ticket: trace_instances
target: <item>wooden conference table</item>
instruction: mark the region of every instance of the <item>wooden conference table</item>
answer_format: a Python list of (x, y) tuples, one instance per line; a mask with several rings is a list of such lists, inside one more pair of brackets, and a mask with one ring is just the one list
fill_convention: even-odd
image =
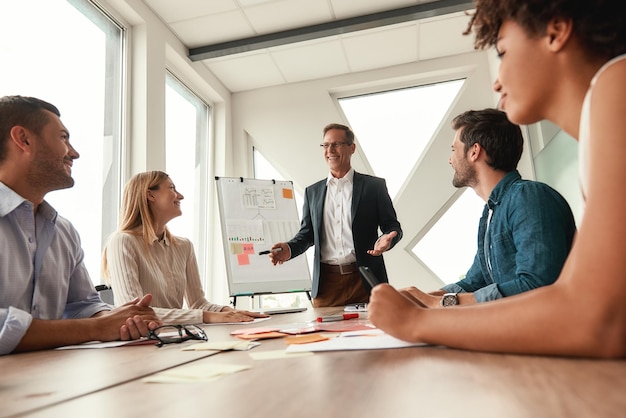
[[(0, 357), (0, 416), (53, 417), (156, 417), (176, 418), (191, 416), (247, 417), (343, 417), (608, 417), (626, 417), (626, 361), (577, 360), (557, 358), (478, 353), (431, 346), (375, 350), (318, 352), (314, 355), (274, 360), (253, 360), (248, 353), (286, 348), (284, 339), (267, 340), (250, 351), (209, 352), (205, 351), (181, 351), (182, 346), (195, 342), (169, 345), (159, 348), (149, 345), (100, 349), (52, 350)], [(207, 382), (185, 383), (145, 383), (141, 379), (163, 370), (213, 364), (248, 365), (252, 368)], [(210, 341), (231, 340), (230, 331), (242, 328), (306, 322), (320, 316), (339, 312), (338, 308), (326, 308), (291, 314), (276, 315), (268, 321), (247, 325), (205, 326)]]

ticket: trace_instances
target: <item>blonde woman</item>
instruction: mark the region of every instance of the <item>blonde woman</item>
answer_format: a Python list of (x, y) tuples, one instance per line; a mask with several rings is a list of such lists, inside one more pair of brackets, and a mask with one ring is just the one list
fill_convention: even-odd
[[(137, 174), (130, 179), (124, 191), (119, 230), (110, 237), (103, 254), (103, 272), (114, 290), (116, 305), (121, 305), (146, 293), (152, 293), (152, 307), (164, 324), (190, 324), (226, 322), (248, 322), (257, 317), (267, 317), (262, 314), (234, 309), (209, 302), (205, 297), (200, 280), (198, 267), (192, 243), (187, 239), (172, 235), (166, 226), (169, 221), (182, 214), (180, 206), (184, 196), (177, 191), (174, 184), (167, 174), (161, 171), (150, 171)], [(189, 309), (182, 309), (184, 299)]]

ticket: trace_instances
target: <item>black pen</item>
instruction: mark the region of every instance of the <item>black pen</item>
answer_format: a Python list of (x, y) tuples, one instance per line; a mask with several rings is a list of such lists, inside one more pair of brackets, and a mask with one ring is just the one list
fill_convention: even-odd
[(281, 252), (282, 250), (283, 249), (279, 247), (279, 248), (259, 252), (258, 255), (267, 255), (271, 253), (269, 252)]

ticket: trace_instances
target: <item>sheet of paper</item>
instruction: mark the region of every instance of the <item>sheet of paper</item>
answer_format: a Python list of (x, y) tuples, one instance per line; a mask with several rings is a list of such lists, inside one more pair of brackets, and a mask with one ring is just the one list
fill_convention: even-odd
[(241, 335), (245, 334), (248, 335), (252, 334), (261, 333), (275, 332), (279, 330), (279, 327), (271, 327), (265, 326), (263, 327), (255, 327), (243, 328), (231, 331), (230, 334), (233, 335)]
[(147, 377), (141, 380), (147, 383), (182, 383), (205, 382), (214, 380), (224, 375), (239, 372), (251, 368), (251, 366), (244, 365), (222, 364), (195, 364), (170, 369)]
[(342, 332), (368, 330), (375, 329), (368, 320), (358, 319), (350, 319), (352, 320), (347, 320), (331, 322), (322, 322), (312, 321), (308, 323), (292, 324), (284, 325), (280, 327), (279, 331), (284, 333), (297, 335), (298, 334), (303, 334), (323, 331), (330, 332)]
[(325, 341), (315, 342), (307, 344), (290, 344), (286, 350), (289, 353), (326, 351), (349, 350), (362, 350), (381, 349), (411, 347), (427, 345), (423, 343), (411, 343), (400, 340), (388, 335), (381, 331), (377, 330), (361, 331), (343, 333), (339, 336)]

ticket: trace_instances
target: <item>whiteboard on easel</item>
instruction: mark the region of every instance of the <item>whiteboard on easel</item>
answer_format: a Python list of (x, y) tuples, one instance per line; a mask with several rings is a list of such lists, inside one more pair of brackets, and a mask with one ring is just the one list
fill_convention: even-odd
[(274, 266), (270, 261), (268, 255), (257, 254), (270, 249), (274, 243), (289, 241), (298, 231), (300, 227), (293, 184), (289, 181), (250, 179), (235, 177), (216, 177), (216, 181), (225, 258), (230, 296), (237, 296), (268, 293), (311, 292), (311, 278), (306, 257), (296, 257), (281, 265)]

